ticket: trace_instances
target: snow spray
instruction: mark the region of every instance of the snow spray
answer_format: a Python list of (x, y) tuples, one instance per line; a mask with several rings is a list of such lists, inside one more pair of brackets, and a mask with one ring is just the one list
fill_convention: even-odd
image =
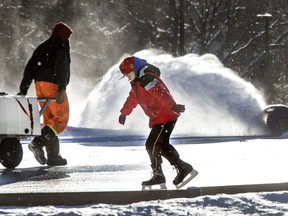
[[(196, 136), (231, 136), (254, 135), (262, 135), (266, 133), (265, 127), (261, 115), (262, 111), (266, 105), (264, 99), (256, 88), (251, 83), (247, 82), (238, 76), (235, 72), (228, 68), (224, 67), (217, 57), (211, 54), (207, 54), (200, 56), (191, 53), (181, 57), (176, 57), (166, 54), (159, 54), (155, 51), (151, 50), (142, 50), (133, 55), (145, 59), (150, 63), (161, 69), (161, 77), (166, 84), (177, 103), (186, 105), (186, 111), (179, 118), (173, 134)], [(139, 105), (135, 108), (131, 115), (127, 117), (126, 122), (124, 126), (118, 123), (118, 117), (121, 109), (129, 93), (131, 87), (126, 78), (120, 80), (121, 74), (118, 68), (119, 64), (125, 56), (118, 61), (119, 62), (109, 69), (90, 94), (87, 100), (87, 103), (81, 116), (80, 126), (82, 127), (125, 130), (130, 131), (138, 131), (144, 134), (149, 133), (148, 120)]]

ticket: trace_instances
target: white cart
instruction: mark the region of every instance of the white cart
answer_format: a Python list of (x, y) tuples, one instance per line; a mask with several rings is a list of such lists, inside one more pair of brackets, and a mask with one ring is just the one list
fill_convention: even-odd
[[(37, 98), (33, 97), (21, 96), (8, 95), (4, 93), (0, 93), (0, 161), (3, 166), (7, 168), (14, 168), (18, 166), (22, 160), (23, 155), (23, 151), (22, 146), (20, 142), (21, 138), (29, 136), (34, 136), (41, 135), (41, 130), (40, 117), (50, 101), (56, 100), (52, 98)], [(45, 102), (41, 110), (37, 102)]]

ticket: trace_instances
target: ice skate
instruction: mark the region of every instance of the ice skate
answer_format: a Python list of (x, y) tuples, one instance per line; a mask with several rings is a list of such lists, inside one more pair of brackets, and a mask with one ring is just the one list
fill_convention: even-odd
[(153, 170), (153, 175), (151, 179), (146, 181), (142, 182), (142, 190), (165, 190), (167, 189), (166, 184), (166, 180), (164, 175), (161, 169), (161, 168), (157, 170)]
[(197, 176), (198, 172), (196, 170), (195, 171), (191, 165), (182, 161), (177, 165), (175, 165), (175, 167), (177, 171), (177, 175), (174, 180), (173, 183), (175, 185), (176, 189), (180, 189), (181, 188), (191, 181), (193, 178)]
[(47, 161), (42, 147), (38, 145), (34, 145), (36, 144), (32, 142), (28, 145), (29, 150), (33, 153), (35, 158), (41, 165), (45, 165)]
[(181, 182), (177, 185), (175, 185), (175, 186), (177, 190), (180, 189), (190, 182), (190, 181), (198, 175), (198, 171), (197, 171), (193, 169), (190, 173), (188, 173), (187, 177)]
[(142, 191), (157, 190), (167, 190), (166, 184), (164, 183), (160, 184), (152, 185), (143, 185), (142, 183)]

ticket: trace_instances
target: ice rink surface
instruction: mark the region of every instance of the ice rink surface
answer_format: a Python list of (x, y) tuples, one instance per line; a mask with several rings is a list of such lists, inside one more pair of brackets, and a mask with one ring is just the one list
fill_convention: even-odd
[[(100, 143), (94, 142), (63, 142), (61, 145), (61, 154), (68, 160), (68, 165), (56, 167), (43, 166), (37, 163), (32, 154), (28, 149), (27, 142), (22, 145), (24, 153), (22, 162), (17, 168), (10, 170), (2, 166), (0, 169), (0, 193), (18, 193), (61, 192), (110, 191), (130, 191), (141, 190), (141, 182), (151, 177), (151, 170), (148, 156), (146, 152), (143, 140), (139, 140), (138, 145), (125, 141), (117, 141)], [(189, 187), (219, 186), (232, 185), (272, 183), (288, 182), (288, 174), (287, 169), (288, 159), (287, 155), (288, 151), (288, 144), (286, 139), (258, 139), (218, 142), (217, 140), (204, 143), (198, 143), (192, 140), (185, 140), (178, 139), (174, 145), (183, 160), (188, 162), (199, 172), (198, 176), (182, 189)], [(167, 185), (168, 189), (175, 189), (172, 183), (177, 171), (164, 159), (163, 166), (163, 170), (166, 177)]]

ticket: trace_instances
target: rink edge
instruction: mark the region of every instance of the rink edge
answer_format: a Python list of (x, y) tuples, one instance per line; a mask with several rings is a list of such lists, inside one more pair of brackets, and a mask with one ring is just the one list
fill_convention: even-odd
[(288, 191), (288, 183), (283, 183), (262, 184), (246, 185), (235, 185), (223, 186), (201, 187), (192, 187), (185, 190), (176, 190), (154, 191), (117, 191), (81, 192), (37, 193), (14, 193), (0, 194), (0, 206), (33, 206), (56, 205), (74, 206), (79, 205), (95, 204), (99, 203), (110, 204), (116, 204), (121, 205), (144, 201), (157, 200), (163, 200), (177, 198), (192, 198), (205, 195), (228, 194), (233, 194), (255, 192)]

